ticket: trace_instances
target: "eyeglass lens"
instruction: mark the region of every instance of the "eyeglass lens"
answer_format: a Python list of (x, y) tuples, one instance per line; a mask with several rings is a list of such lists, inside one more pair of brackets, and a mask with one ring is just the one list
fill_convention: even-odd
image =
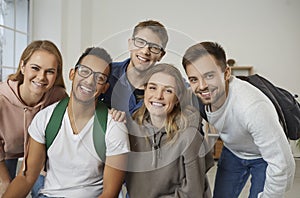
[(133, 38), (135, 46), (141, 48), (145, 47), (147, 45), (149, 46), (149, 50), (154, 53), (156, 54), (160, 53), (163, 49), (158, 45), (154, 43), (147, 42), (147, 41), (138, 37), (135, 37)]
[(91, 69), (89, 67), (82, 65), (77, 66), (79, 67), (78, 70), (78, 74), (82, 77), (87, 78), (92, 74), (94, 74), (94, 77), (98, 84), (103, 84), (107, 82), (107, 76), (104, 74), (100, 72), (95, 72)]

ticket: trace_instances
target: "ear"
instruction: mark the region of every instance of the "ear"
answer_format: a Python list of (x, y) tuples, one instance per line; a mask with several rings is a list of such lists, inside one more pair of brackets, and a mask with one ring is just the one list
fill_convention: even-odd
[(158, 58), (157, 62), (159, 62), (163, 57), (166, 53), (165, 51), (162, 51), (159, 58)]
[(71, 68), (69, 74), (69, 78), (72, 82), (74, 80), (76, 71), (73, 67), (72, 70)]
[(25, 67), (24, 62), (25, 61), (21, 60), (20, 65), (20, 70), (23, 75), (24, 75)]
[(105, 93), (108, 89), (110, 85), (108, 82), (104, 85), (104, 86), (101, 93), (105, 94)]
[(128, 51), (131, 51), (132, 47), (133, 41), (130, 37), (128, 40)]
[(231, 67), (227, 66), (226, 66), (224, 74), (224, 80), (226, 81), (230, 79), (231, 73)]

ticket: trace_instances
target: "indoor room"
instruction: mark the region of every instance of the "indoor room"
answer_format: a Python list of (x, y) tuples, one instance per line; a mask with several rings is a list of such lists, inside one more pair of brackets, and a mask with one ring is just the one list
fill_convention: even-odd
[[(165, 54), (159, 63), (169, 63), (178, 68), (187, 83), (189, 79), (181, 63), (187, 49), (194, 44), (205, 41), (217, 42), (224, 48), (231, 71), (233, 76), (258, 74), (266, 78), (275, 85), (288, 91), (300, 102), (300, 65), (298, 59), (300, 52), (300, 0), (254, 0), (250, 1), (230, 0), (225, 1), (219, 0), (191, 0), (187, 1), (155, 0), (145, 2), (134, 0), (125, 1), (115, 0), (0, 0), (0, 82), (5, 82), (10, 74), (17, 72), (21, 55), (28, 44), (36, 40), (50, 40), (56, 45), (61, 53), (63, 61), (63, 66), (62, 70), (67, 94), (70, 94), (72, 83), (69, 79), (69, 72), (76, 64), (77, 59), (87, 47), (102, 47), (111, 55), (113, 62), (120, 62), (129, 57), (129, 50), (128, 43), (132, 36), (133, 27), (141, 21), (148, 20), (155, 20), (161, 22), (167, 30), (169, 39), (165, 49)], [(206, 173), (212, 193), (214, 188), (217, 163), (224, 145), (217, 132), (205, 134), (214, 158), (214, 166)], [(285, 193), (285, 198), (295, 198), (300, 196), (300, 139), (296, 140), (289, 139), (288, 142), (292, 152), (296, 167), (295, 175), (291, 189)], [(249, 178), (239, 197), (244, 198), (248, 197), (251, 184)], [(126, 194), (124, 185), (122, 194)], [(151, 44), (146, 41), (145, 46)], [(2, 134), (0, 134), (0, 141), (2, 141)], [(19, 166), (23, 160), (19, 160)]]

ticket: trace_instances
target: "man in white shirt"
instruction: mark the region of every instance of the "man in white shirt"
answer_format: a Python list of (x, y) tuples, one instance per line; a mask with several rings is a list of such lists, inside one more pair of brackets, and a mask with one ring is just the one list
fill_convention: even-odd
[(249, 83), (236, 78), (231, 75), (230, 67), (227, 66), (225, 53), (223, 49), (219, 44), (211, 42), (202, 42), (190, 47), (185, 53), (182, 63), (187, 75), (192, 89), (194, 93), (204, 105), (200, 107), (200, 112), (207, 114), (207, 121), (215, 127), (224, 143), (224, 146), (218, 164), (213, 197), (215, 198), (226, 197), (234, 198), (238, 197), (250, 175), (251, 175), (251, 184), (249, 196), (251, 198), (257, 197), (270, 198), (283, 198), (284, 194), (292, 185), (295, 171), (295, 164), (291, 150), (275, 109), (271, 101), (259, 90)]
[[(69, 77), (72, 81), (72, 88), (69, 101), (59, 131), (52, 144), (47, 151), (47, 174), (45, 178), (45, 186), (41, 191), (39, 197), (103, 197), (108, 198), (118, 197), (124, 177), (127, 159), (126, 155), (129, 151), (129, 144), (127, 134), (127, 129), (124, 123), (114, 121), (109, 113), (107, 116), (107, 127), (105, 135), (106, 151), (106, 156), (105, 165), (96, 152), (93, 140), (93, 133), (95, 110), (98, 96), (106, 91), (109, 85), (107, 82), (111, 67), (111, 58), (103, 48), (88, 48), (79, 59), (75, 67), (70, 72)], [(25, 197), (29, 192), (46, 160), (45, 145), (46, 140), (45, 135), (45, 130), (53, 111), (57, 104), (56, 103), (37, 113), (28, 130), (31, 138), (28, 147), (28, 156), (25, 156), (23, 168), (23, 174), (20, 173), (13, 181), (6, 192), (3, 197)]]

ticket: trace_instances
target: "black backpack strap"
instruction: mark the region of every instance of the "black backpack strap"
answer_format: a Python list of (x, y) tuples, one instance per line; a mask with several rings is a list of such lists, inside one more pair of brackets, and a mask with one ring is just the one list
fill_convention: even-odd
[(288, 137), (288, 131), (285, 117), (283, 111), (283, 110), (276, 97), (277, 96), (273, 94), (275, 93), (277, 88), (270, 82), (259, 75), (257, 74), (253, 74), (255, 75), (245, 76), (237, 76), (237, 78), (248, 82), (257, 88), (265, 94), (270, 100), (273, 104), (277, 112), (279, 119), (280, 122), (287, 137)]

